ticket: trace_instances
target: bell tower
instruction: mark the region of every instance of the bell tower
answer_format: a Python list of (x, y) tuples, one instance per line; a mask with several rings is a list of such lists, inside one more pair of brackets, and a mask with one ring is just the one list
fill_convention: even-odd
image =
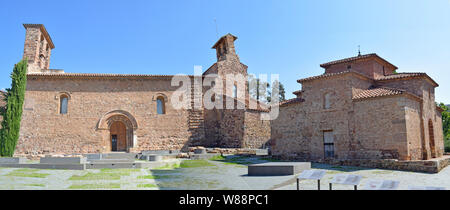
[(217, 61), (230, 60), (238, 61), (239, 63), (239, 58), (235, 50), (234, 42), (237, 38), (237, 37), (229, 33), (219, 39), (212, 48), (217, 50), (216, 51), (217, 57)]
[(50, 62), (51, 50), (55, 48), (55, 47), (50, 37), (43, 24), (23, 24), (26, 30), (25, 42), (23, 59), (28, 59), (28, 73), (42, 73), (46, 72), (49, 68)]

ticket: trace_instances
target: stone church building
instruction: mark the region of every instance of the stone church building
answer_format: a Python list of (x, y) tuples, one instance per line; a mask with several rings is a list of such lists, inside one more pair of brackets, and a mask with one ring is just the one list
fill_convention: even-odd
[[(338, 159), (384, 159), (417, 160), (428, 159), (442, 156), (444, 151), (441, 111), (435, 104), (434, 92), (438, 84), (425, 73), (396, 73), (397, 67), (375, 54), (360, 55), (319, 65), (326, 70), (324, 74), (298, 80), (302, 89), (293, 93), (298, 97), (279, 103), (279, 117), (271, 121), (261, 120), (261, 116), (271, 111), (270, 107), (251, 98), (248, 93), (248, 84), (236, 91), (236, 86), (218, 85), (223, 91), (223, 95), (214, 95), (215, 98), (233, 98), (234, 109), (206, 109), (202, 98), (207, 94), (208, 88), (204, 86), (199, 88), (195, 80), (205, 81), (207, 77), (212, 75), (220, 80), (227, 74), (242, 74), (247, 80), (247, 66), (241, 63), (234, 46), (235, 36), (228, 34), (220, 38), (213, 46), (217, 53), (217, 61), (200, 76), (189, 75), (192, 105), (198, 102), (202, 105), (178, 109), (170, 102), (179, 87), (170, 85), (174, 75), (79, 73), (66, 73), (62, 70), (50, 69), (51, 52), (55, 47), (43, 24), (24, 24), (26, 35), (23, 59), (28, 58), (27, 86), (19, 140), (15, 154), (37, 155), (46, 154), (100, 153), (116, 151), (137, 152), (148, 150), (184, 150), (191, 146), (238, 148), (261, 148), (269, 146), (272, 154), (276, 156), (309, 160)], [(242, 100), (237, 95), (244, 95)], [(245, 108), (238, 109), (239, 104)]]
[(280, 103), (280, 116), (271, 123), (272, 153), (277, 156), (292, 157), (311, 160), (342, 159), (379, 159), (424, 160), (442, 156), (444, 152), (443, 131), (442, 127), (441, 110), (435, 103), (435, 89), (439, 85), (425, 73), (396, 73), (397, 67), (375, 54), (367, 54), (326, 63), (319, 65), (325, 69), (325, 74), (297, 80), (302, 86), (301, 90), (293, 92), (297, 97)]
[[(49, 69), (51, 52), (55, 47), (45, 27), (41, 24), (24, 24), (26, 31), (24, 58), (28, 59), (27, 85), (19, 140), (17, 145), (16, 154), (45, 154), (102, 153), (114, 151), (137, 152), (148, 150), (184, 150), (191, 146), (201, 145), (211, 147), (230, 147), (261, 148), (270, 138), (270, 122), (260, 120), (260, 114), (269, 111), (262, 103), (251, 109), (247, 102), (253, 100), (247, 95), (245, 100), (236, 100), (237, 103), (246, 103), (244, 109), (219, 109), (207, 110), (202, 107), (191, 106), (185, 109), (176, 109), (172, 106), (171, 97), (179, 87), (170, 85), (174, 75), (113, 74), (87, 73), (66, 73), (62, 70)], [(247, 66), (241, 63), (234, 49), (234, 42), (237, 38), (229, 33), (218, 40), (213, 48), (217, 50), (217, 62), (196, 79), (202, 80), (206, 75), (239, 74), (247, 75)], [(194, 104), (194, 89), (196, 76), (190, 75), (193, 102)], [(228, 95), (224, 97), (236, 97)]]

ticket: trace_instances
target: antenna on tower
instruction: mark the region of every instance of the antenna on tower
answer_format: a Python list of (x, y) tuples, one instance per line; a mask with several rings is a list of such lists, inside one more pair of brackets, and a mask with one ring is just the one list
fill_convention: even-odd
[(358, 45), (358, 56), (361, 56), (360, 47), (360, 45)]
[(218, 27), (217, 22), (215, 17), (214, 19), (216, 30), (216, 34), (217, 40), (219, 38), (218, 31)]

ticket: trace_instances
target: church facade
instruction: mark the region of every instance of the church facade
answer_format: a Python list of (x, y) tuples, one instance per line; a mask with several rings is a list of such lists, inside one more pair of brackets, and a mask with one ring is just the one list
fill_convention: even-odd
[[(38, 155), (45, 154), (62, 154), (101, 153), (118, 151), (131, 152), (138, 152), (146, 150), (184, 150), (190, 146), (262, 148), (270, 138), (270, 122), (260, 120), (260, 114), (268, 111), (262, 104), (252, 109), (246, 104), (243, 109), (221, 109), (205, 110), (203, 106), (189, 106), (180, 109), (173, 107), (172, 96), (180, 87), (171, 85), (174, 75), (143, 75), (121, 74), (66, 73), (62, 70), (49, 69), (51, 51), (55, 47), (44, 26), (40, 24), (24, 24), (26, 35), (24, 55), (28, 60), (27, 86), (19, 140), (17, 145), (16, 154)], [(217, 62), (200, 76), (187, 75), (191, 83), (189, 90), (193, 102), (203, 97), (194, 98), (196, 94), (202, 96), (206, 91), (201, 87), (197, 93), (196, 79), (202, 81), (209, 74), (219, 75), (227, 73), (247, 75), (247, 66), (240, 62), (234, 48), (234, 42), (237, 38), (229, 33), (217, 41), (213, 48), (217, 50)]]

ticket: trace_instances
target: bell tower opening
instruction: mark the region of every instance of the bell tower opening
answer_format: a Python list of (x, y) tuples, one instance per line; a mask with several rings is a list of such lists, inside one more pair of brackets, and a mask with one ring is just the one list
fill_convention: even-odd
[(43, 24), (23, 24), (26, 30), (23, 59), (28, 59), (28, 73), (41, 73), (46, 72), (49, 68), (50, 62), (51, 50), (55, 48), (55, 47), (48, 33)]
[(229, 33), (228, 33), (217, 41), (212, 48), (217, 50), (216, 51), (217, 57), (217, 61), (230, 60), (234, 60), (239, 61), (239, 58), (235, 50), (234, 41), (237, 40), (237, 37)]

